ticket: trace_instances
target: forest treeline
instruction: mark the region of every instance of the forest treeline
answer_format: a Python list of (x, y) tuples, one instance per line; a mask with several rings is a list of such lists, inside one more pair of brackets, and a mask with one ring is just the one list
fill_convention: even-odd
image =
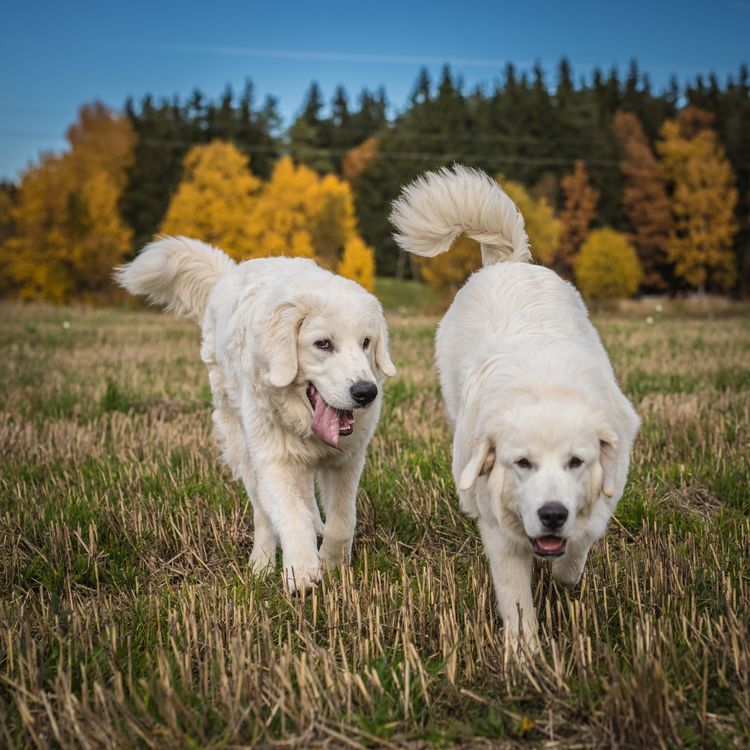
[(283, 253), (311, 257), (370, 286), (374, 275), (419, 275), (437, 287), (456, 287), (479, 262), (475, 246), (463, 239), (451, 254), (417, 264), (400, 254), (391, 239), (387, 213), (401, 186), (425, 170), (461, 161), (494, 175), (524, 212), (535, 258), (576, 281), (588, 296), (627, 296), (638, 291), (674, 293), (693, 290), (750, 294), (750, 78), (745, 65), (723, 82), (711, 75), (656, 91), (634, 62), (623, 76), (614, 69), (576, 81), (568, 61), (562, 60), (550, 82), (539, 65), (527, 74), (508, 64), (497, 85), (469, 90), (447, 65), (435, 81), (422, 69), (405, 108), (390, 118), (386, 92), (365, 90), (354, 100), (339, 86), (328, 101), (313, 82), (296, 119), (283, 131), (274, 98), (256, 103), (250, 82), (238, 96), (229, 88), (215, 101), (197, 90), (187, 99), (128, 101), (119, 113), (98, 104), (85, 105), (69, 131), (67, 152), (43, 155), (25, 171), (17, 184), (3, 184), (0, 193), (0, 294), (60, 301), (108, 297), (110, 270), (159, 232), (190, 234), (221, 245), (237, 258)]

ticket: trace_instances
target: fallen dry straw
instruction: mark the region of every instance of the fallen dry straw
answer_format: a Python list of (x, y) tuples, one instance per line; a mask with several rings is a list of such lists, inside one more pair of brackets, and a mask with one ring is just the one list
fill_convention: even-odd
[(750, 733), (750, 498), (747, 456), (750, 451), (750, 327), (745, 319), (671, 321), (648, 327), (635, 320), (600, 321), (618, 373), (645, 418), (630, 485), (607, 539), (596, 547), (578, 591), (560, 590), (540, 566), (535, 593), (546, 649), (541, 659), (518, 664), (504, 652), (486, 565), (475, 529), (458, 511), (449, 469), (450, 440), (430, 362), (432, 319), (393, 319), (394, 356), (401, 374), (388, 388), (384, 416), (363, 476), (354, 562), (303, 599), (286, 597), (275, 576), (260, 581), (247, 571), (253, 529), (245, 496), (218, 465), (210, 436), (210, 406), (194, 329), (157, 314), (6, 308), (0, 333), (4, 389), (0, 403), (0, 744), (12, 747), (72, 747), (413, 746), (494, 741), (504, 746), (563, 747), (745, 747)]

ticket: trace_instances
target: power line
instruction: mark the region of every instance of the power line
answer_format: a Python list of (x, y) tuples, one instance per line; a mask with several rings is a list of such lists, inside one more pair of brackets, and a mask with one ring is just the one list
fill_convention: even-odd
[[(446, 152), (416, 150), (412, 151), (378, 150), (377, 157), (390, 161), (442, 161), (489, 162), (495, 164), (524, 164), (540, 166), (574, 166), (577, 161), (581, 160), (591, 167), (610, 169), (620, 169), (620, 161), (615, 159), (593, 158), (586, 154), (579, 154), (567, 157), (533, 156), (509, 154), (465, 153), (459, 150)], [(157, 148), (187, 149), (197, 145), (206, 145), (206, 141), (196, 141), (177, 139), (160, 139), (148, 137), (139, 139), (139, 144)], [(248, 154), (277, 154), (282, 155), (295, 150), (287, 145), (243, 144), (234, 143), (240, 150)], [(350, 148), (304, 147), (305, 153), (316, 156), (340, 157), (350, 152)], [(0, 130), (0, 138), (24, 138), (31, 137), (60, 139), (60, 137), (47, 134)], [(546, 144), (551, 142), (543, 138), (530, 137), (525, 143), (532, 146), (536, 143)], [(735, 171), (750, 169), (750, 162), (731, 165)], [(573, 146), (573, 142), (567, 144)]]

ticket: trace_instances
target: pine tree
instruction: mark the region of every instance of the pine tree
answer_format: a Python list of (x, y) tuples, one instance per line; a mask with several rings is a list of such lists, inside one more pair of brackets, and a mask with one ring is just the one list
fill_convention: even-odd
[(18, 190), (13, 183), (1, 181), (0, 186), (0, 298), (10, 295), (16, 291), (16, 283), (11, 274), (10, 259), (6, 250), (6, 244), (10, 238), (14, 236), (16, 232), (14, 218), (15, 208), (18, 197)]
[(18, 198), (18, 189), (13, 183), (5, 181), (0, 181), (0, 246), (15, 234), (13, 215)]
[(253, 83), (248, 80), (238, 102), (229, 86), (225, 89), (217, 104), (209, 100), (197, 88), (184, 105), (176, 98), (155, 103), (150, 96), (144, 97), (139, 109), (130, 101), (126, 103), (126, 113), (136, 133), (136, 142), (133, 162), (128, 172), (128, 179), (121, 203), (123, 215), (135, 234), (135, 245), (141, 245), (150, 240), (162, 222), (171, 197), (181, 179), (185, 155), (192, 146), (208, 143), (213, 140), (228, 140), (234, 142), (246, 153), (252, 156), (254, 173), (263, 179), (269, 175), (275, 161), (277, 143), (273, 135), (280, 123), (275, 99), (268, 96), (260, 109), (253, 108)]
[(188, 116), (178, 101), (166, 102), (156, 105), (150, 96), (146, 96), (141, 103), (139, 112), (131, 101), (126, 104), (126, 114), (136, 135), (133, 162), (128, 169), (126, 185), (121, 200), (121, 211), (128, 225), (133, 231), (136, 246), (141, 246), (150, 240), (157, 231), (169, 203), (170, 199), (180, 180), (183, 160), (195, 135), (191, 132)]
[(358, 101), (358, 109), (350, 114), (350, 120), (351, 132), (355, 139), (352, 143), (357, 143), (375, 134), (387, 124), (387, 100), (385, 91), (381, 86), (375, 94), (366, 89), (361, 92)]
[(193, 147), (185, 157), (182, 180), (173, 196), (160, 229), (163, 234), (192, 236), (222, 248), (225, 252), (238, 259), (252, 256), (258, 251), (248, 230), (249, 218), (254, 209), (261, 183), (250, 171), (248, 158), (232, 143), (218, 140), (208, 144)]
[(431, 99), (431, 91), (432, 85), (428, 70), (424, 67), (420, 69), (416, 82), (413, 87), (410, 99), (412, 107), (428, 103)]
[(347, 95), (343, 86), (338, 86), (335, 91), (332, 103), (331, 116), (332, 125), (337, 128), (347, 128), (349, 125), (350, 115)]
[[(423, 70), (412, 88), (410, 105), (378, 133), (380, 158), (371, 161), (355, 182), (355, 198), (363, 236), (376, 249), (380, 273), (394, 273), (400, 253), (392, 242), (387, 218), (389, 202), (398, 194), (399, 188), (420, 173), (458, 160), (493, 173), (501, 169), (511, 179), (544, 191), (556, 201), (557, 186), (575, 162), (585, 157), (590, 185), (598, 194), (595, 223), (630, 231), (630, 222), (623, 212), (624, 175), (611, 162), (621, 160), (621, 146), (612, 129), (613, 114), (625, 104), (640, 120), (648, 145), (652, 148), (663, 120), (674, 115), (676, 104), (684, 95), (682, 87), (673, 85), (666, 91), (654, 93), (646, 77), (635, 64), (621, 77), (616, 68), (603, 72), (596, 69), (590, 82), (580, 82), (566, 60), (560, 61), (557, 84), (552, 95), (540, 65), (526, 74), (509, 66), (502, 81), (487, 93), (479, 90), (464, 95), (454, 75), (439, 77), (437, 87)], [(733, 165), (744, 165), (750, 145), (750, 95), (737, 80), (723, 88), (707, 80), (702, 92), (716, 106), (719, 137)], [(741, 199), (736, 215), (745, 229), (735, 237), (735, 251), (744, 264), (750, 289), (750, 170), (736, 168)], [(570, 265), (562, 269), (570, 274)]]
[(737, 197), (731, 166), (715, 132), (708, 125), (711, 119), (710, 114), (692, 107), (686, 107), (675, 120), (668, 120), (663, 124), (657, 148), (662, 158), (665, 171), (672, 187), (672, 207), (674, 218), (674, 229), (669, 239), (668, 248), (670, 259), (675, 263), (675, 274), (690, 286), (699, 290), (712, 289), (724, 291), (730, 288), (736, 277), (735, 259), (732, 250), (732, 242), (738, 227), (734, 215)]
[(330, 152), (331, 146), (331, 123), (322, 118), (323, 100), (321, 90), (317, 83), (313, 82), (308, 90), (302, 111), (290, 128), (288, 132), (290, 151), (295, 161), (305, 164), (320, 174), (324, 174), (335, 169), (335, 162)]
[(672, 273), (667, 251), (668, 241), (672, 228), (671, 204), (666, 189), (666, 181), (661, 167), (650, 148), (638, 118), (630, 112), (618, 111), (613, 118), (613, 129), (622, 146), (623, 154), (620, 167), (624, 180), (622, 196), (623, 212), (631, 227), (631, 239), (636, 249), (644, 274), (643, 283), (648, 291), (662, 291), (669, 287)]
[(588, 235), (590, 225), (596, 214), (596, 207), (600, 193), (589, 185), (588, 175), (584, 162), (579, 160), (575, 165), (574, 171), (561, 179), (561, 187), (564, 197), (564, 206), (559, 216), (562, 225), (559, 246), (553, 264), (557, 271), (566, 276), (570, 276), (578, 250)]

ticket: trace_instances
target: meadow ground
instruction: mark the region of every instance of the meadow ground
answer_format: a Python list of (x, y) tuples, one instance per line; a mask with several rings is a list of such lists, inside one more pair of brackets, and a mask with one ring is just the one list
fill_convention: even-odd
[(210, 397), (195, 326), (155, 312), (4, 306), (0, 318), (0, 746), (84, 748), (235, 748), (244, 746), (511, 747), (747, 747), (750, 736), (750, 317), (729, 311), (717, 318), (635, 314), (595, 318), (620, 379), (643, 419), (627, 490), (606, 539), (596, 546), (577, 590), (561, 590), (538, 565), (535, 594), (545, 646), (543, 659), (520, 665), (504, 658), (487, 567), (474, 523), (460, 514), (450, 473), (450, 439), (431, 362), (435, 317), (391, 314), (393, 356), (400, 374), (387, 384), (385, 410), (362, 477), (353, 563), (303, 599), (285, 597), (278, 574), (259, 581), (247, 569), (253, 526), (244, 491), (219, 466), (210, 434)]

